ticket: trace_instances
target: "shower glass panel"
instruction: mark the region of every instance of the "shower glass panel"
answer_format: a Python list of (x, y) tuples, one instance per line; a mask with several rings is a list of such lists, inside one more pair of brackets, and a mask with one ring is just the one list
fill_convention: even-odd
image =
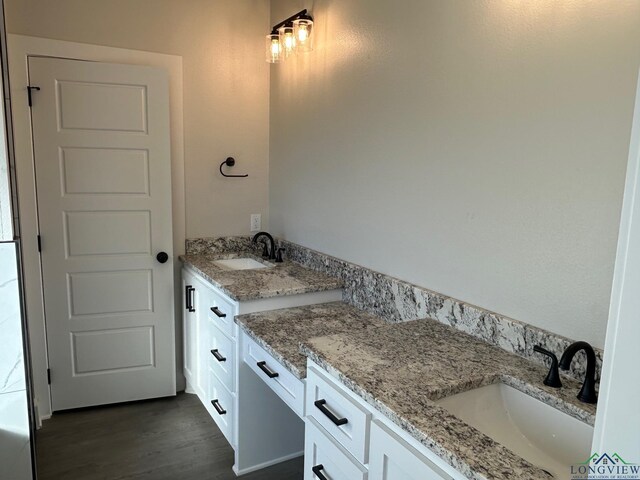
[(22, 313), (22, 299), (20, 237), (16, 219), (17, 213), (15, 198), (15, 181), (12, 152), (9, 147), (12, 133), (10, 118), (7, 112), (11, 110), (6, 81), (6, 38), (4, 26), (3, 5), (0, 0), (0, 58), (1, 62), (0, 83), (0, 90), (3, 94), (0, 104), (0, 479), (23, 480), (32, 480), (35, 476), (33, 453), (33, 417), (30, 398), (30, 378), (25, 337), (27, 333)]

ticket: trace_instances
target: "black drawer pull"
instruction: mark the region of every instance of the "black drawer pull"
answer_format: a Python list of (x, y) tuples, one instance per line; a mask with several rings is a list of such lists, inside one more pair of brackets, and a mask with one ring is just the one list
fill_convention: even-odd
[(322, 399), (314, 402), (314, 405), (327, 417), (337, 426), (341, 426), (348, 423), (348, 418), (339, 418), (330, 410), (326, 406), (326, 400)]
[(190, 312), (194, 312), (196, 311), (194, 307), (193, 306), (193, 298), (192, 294), (195, 290), (195, 288), (190, 285), (186, 285), (185, 291), (186, 309)]
[(275, 372), (274, 372), (267, 367), (265, 361), (260, 361), (262, 362), (257, 362), (257, 366), (270, 378), (275, 378), (279, 376), (279, 373)]
[(221, 405), (220, 404), (218, 399), (214, 399), (216, 400), (212, 400), (211, 403), (218, 413), (218, 414), (223, 415), (227, 413), (227, 411), (223, 409)]
[(211, 307), (210, 310), (214, 313), (220, 318), (225, 318), (227, 315), (219, 310), (217, 306), (213, 307)]
[(218, 349), (213, 349), (212, 351), (211, 349), (211, 354), (215, 357), (218, 362), (225, 362), (227, 359), (220, 354)]
[(312, 471), (318, 479), (323, 480), (330, 480), (321, 472), (324, 468), (322, 464), (320, 464), (313, 467), (312, 466)]

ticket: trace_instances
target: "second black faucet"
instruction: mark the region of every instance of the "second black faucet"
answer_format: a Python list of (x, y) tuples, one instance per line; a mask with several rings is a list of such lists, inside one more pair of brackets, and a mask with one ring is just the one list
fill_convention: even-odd
[(282, 253), (286, 249), (282, 248), (276, 249), (275, 241), (272, 235), (267, 232), (257, 232), (252, 239), (252, 243), (257, 243), (260, 237), (266, 237), (269, 243), (269, 245), (263, 241), (264, 245), (263, 256), (266, 256), (269, 260), (274, 260), (278, 263), (283, 262)]
[(562, 385), (559, 374), (559, 369), (565, 370), (569, 370), (572, 361), (576, 353), (581, 350), (585, 351), (587, 359), (587, 365), (584, 382), (580, 391), (576, 397), (582, 402), (593, 404), (597, 403), (597, 395), (595, 386), (596, 358), (595, 352), (592, 346), (586, 342), (582, 341), (578, 341), (568, 346), (559, 361), (554, 353), (547, 350), (538, 345), (534, 346), (534, 351), (551, 357), (551, 364), (549, 372), (543, 384), (559, 389)]

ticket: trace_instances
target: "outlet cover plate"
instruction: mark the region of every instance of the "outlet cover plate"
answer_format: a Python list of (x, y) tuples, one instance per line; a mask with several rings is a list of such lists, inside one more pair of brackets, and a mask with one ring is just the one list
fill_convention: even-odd
[(250, 231), (253, 232), (257, 232), (261, 230), (261, 214), (251, 214), (250, 227)]

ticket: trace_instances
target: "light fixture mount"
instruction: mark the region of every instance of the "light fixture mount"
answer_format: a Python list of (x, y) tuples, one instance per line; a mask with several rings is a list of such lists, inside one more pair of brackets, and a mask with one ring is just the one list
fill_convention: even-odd
[(266, 36), (266, 60), (270, 63), (279, 63), (283, 61), (294, 53), (303, 52), (308, 52), (312, 50), (313, 32), (313, 19), (309, 14), (306, 8), (273, 26), (270, 34)]
[(291, 16), (279, 23), (275, 25), (272, 29), (272, 34), (277, 33), (280, 28), (284, 26), (292, 26), (294, 20), (301, 19), (313, 21), (313, 19), (308, 13), (308, 9), (303, 9), (303, 10)]

